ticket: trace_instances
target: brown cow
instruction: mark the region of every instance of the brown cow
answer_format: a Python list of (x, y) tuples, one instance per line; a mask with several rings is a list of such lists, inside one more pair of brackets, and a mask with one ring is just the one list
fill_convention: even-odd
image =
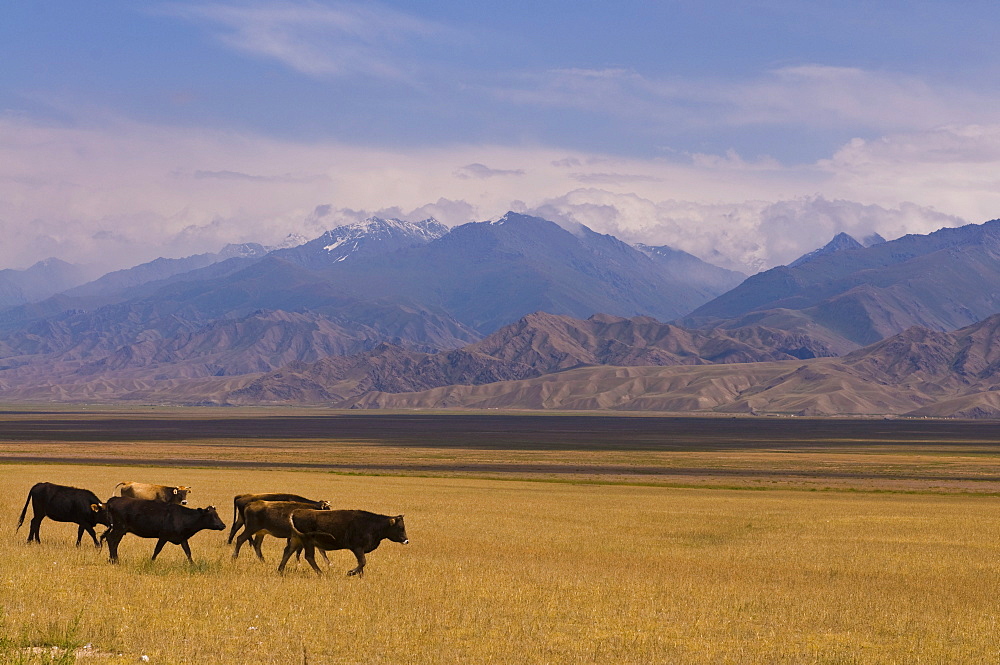
[(375, 550), (384, 538), (403, 544), (409, 544), (402, 515), (387, 516), (359, 510), (342, 510), (322, 511), (307, 509), (292, 510), (289, 516), (289, 523), (291, 534), (278, 569), (281, 573), (291, 555), (300, 549), (305, 548), (305, 557), (318, 575), (322, 573), (315, 561), (315, 549), (326, 550), (349, 549), (355, 555), (358, 565), (346, 574), (351, 575), (362, 575), (366, 562), (365, 554)]
[(231, 544), (237, 532), (245, 523), (244, 513), (246, 506), (255, 501), (292, 501), (309, 505), (304, 506), (319, 509), (331, 509), (331, 504), (327, 501), (315, 501), (298, 495), (285, 493), (261, 493), (255, 494), (247, 493), (234, 496), (234, 519), (227, 542)]
[(182, 505), (187, 505), (187, 495), (191, 492), (191, 488), (186, 486), (170, 486), (133, 482), (122, 482), (115, 486), (115, 491), (121, 488), (120, 496), (130, 498), (149, 500)]
[(261, 549), (261, 544), (266, 534), (279, 538), (288, 539), (291, 535), (289, 516), (293, 510), (316, 507), (313, 503), (305, 503), (293, 501), (255, 501), (244, 507), (244, 514), (245, 526), (243, 531), (237, 538), (232, 558), (236, 559), (243, 544), (247, 541), (252, 539), (252, 544), (257, 556), (261, 561), (265, 561)]

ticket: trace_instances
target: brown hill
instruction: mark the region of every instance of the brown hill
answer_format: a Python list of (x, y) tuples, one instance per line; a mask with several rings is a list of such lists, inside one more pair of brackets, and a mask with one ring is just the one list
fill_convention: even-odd
[(690, 331), (645, 317), (623, 318), (600, 314), (585, 320), (537, 312), (503, 328), (479, 342), (459, 349), (435, 354), (418, 353), (383, 344), (369, 352), (348, 357), (327, 357), (315, 363), (296, 363), (263, 376), (227, 397), (228, 402), (241, 403), (342, 400), (372, 391), (391, 393), (411, 392), (451, 385), (476, 385), (536, 377), (578, 367), (601, 365), (628, 366), (661, 366), (759, 362), (829, 355), (827, 348), (804, 335), (754, 328), (731, 331)]
[(980, 323), (949, 334), (914, 328), (843, 358), (820, 358), (811, 360), (686, 367), (587, 367), (530, 379), (474, 386), (450, 386), (409, 393), (370, 392), (341, 405), (368, 408), (457, 408), (598, 409), (657, 411), (702, 411), (812, 415), (883, 415), (894, 414), (984, 418), (1000, 418), (1000, 314)]

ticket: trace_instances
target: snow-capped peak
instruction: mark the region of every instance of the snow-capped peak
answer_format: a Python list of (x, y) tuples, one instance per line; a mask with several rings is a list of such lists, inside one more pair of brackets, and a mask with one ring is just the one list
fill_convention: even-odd
[(326, 232), (323, 237), (331, 241), (322, 248), (330, 253), (350, 245), (352, 249), (357, 249), (359, 243), (364, 240), (409, 239), (418, 242), (428, 242), (442, 236), (449, 229), (432, 218), (416, 222), (411, 222), (394, 218), (385, 219), (377, 217), (370, 217), (362, 221), (337, 227)]
[(370, 217), (364, 220), (336, 227), (327, 231), (318, 238), (293, 249), (283, 251), (281, 255), (311, 267), (319, 268), (344, 261), (360, 255), (376, 255), (430, 242), (449, 232), (447, 227), (433, 219), (411, 222), (394, 218)]

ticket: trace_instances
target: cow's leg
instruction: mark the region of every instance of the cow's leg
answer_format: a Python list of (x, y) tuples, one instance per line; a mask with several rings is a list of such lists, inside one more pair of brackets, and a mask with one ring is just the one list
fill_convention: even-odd
[(305, 558), (317, 574), (321, 576), (322, 572), (316, 563), (315, 558), (315, 545), (311, 542), (305, 542)]
[(249, 534), (246, 529), (237, 537), (232, 558), (234, 559), (238, 558), (240, 550), (244, 543), (251, 538), (252, 534)]
[[(101, 548), (101, 544), (98, 540), (94, 527), (87, 525), (85, 528), (86, 532), (90, 535), (93, 541), (95, 546), (99, 549)], [(79, 538), (78, 540), (78, 546), (79, 544)]]
[(40, 543), (40, 539), (39, 535), (40, 531), (40, 525), (44, 518), (44, 515), (35, 515), (32, 519), (29, 525), (28, 543), (33, 541)]
[(244, 526), (245, 522), (242, 513), (237, 512), (238, 516), (234, 522), (229, 535), (227, 543), (231, 545), (237, 532), (240, 528)]
[(182, 549), (186, 555), (188, 559), (190, 564), (194, 564), (194, 563), (190, 549), (187, 540), (185, 540), (180, 543)]
[(283, 573), (283, 571), (288, 561), (291, 556), (296, 550), (296, 545), (293, 545), (293, 541), (289, 538), (283, 553), (282, 559), (279, 565), (278, 570), (279, 573)]
[(82, 524), (78, 524), (78, 535), (76, 543), (76, 547), (80, 547), (81, 542), (83, 534), (86, 528), (86, 526)]
[(259, 559), (263, 562), (265, 559), (262, 553), (261, 545), (263, 541), (266, 534), (264, 532), (260, 532), (254, 536), (253, 541), (253, 547), (256, 554)]
[(108, 544), (109, 560), (112, 563), (118, 563), (118, 545), (125, 534), (118, 532), (113, 529), (109, 529), (102, 534), (102, 539), (106, 539)]
[(319, 549), (320, 554), (321, 554), (325, 561), (328, 568), (331, 564), (331, 563), (326, 552), (327, 551), (323, 549)]
[(347, 576), (359, 575), (363, 575), (363, 569), (366, 564), (366, 559), (364, 551), (359, 548), (352, 550), (356, 557), (359, 566), (347, 572)]
[(155, 560), (157, 556), (167, 542), (167, 539), (160, 538), (157, 542), (153, 552), (151, 560)]

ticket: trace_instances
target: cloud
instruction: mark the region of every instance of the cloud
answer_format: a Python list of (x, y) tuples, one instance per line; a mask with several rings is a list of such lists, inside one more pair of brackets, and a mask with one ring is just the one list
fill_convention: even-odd
[(918, 192), (925, 192), (924, 200), (931, 200), (938, 209), (958, 211), (967, 218), (979, 221), (1000, 216), (1000, 143), (1000, 124), (939, 127), (930, 131), (889, 134), (874, 140), (854, 139), (839, 149), (828, 159), (821, 160), (817, 166), (829, 175), (830, 187), (842, 192), (865, 190), (872, 198), (906, 200)]
[[(888, 238), (993, 218), (1000, 207), (1000, 126), (978, 125), (887, 135), (877, 140), (854, 140), (814, 165), (785, 166), (772, 161), (746, 161), (736, 153), (662, 159), (639, 159), (545, 148), (465, 145), (389, 150), (329, 142), (297, 143), (249, 134), (173, 127), (111, 119), (79, 129), (43, 124), (22, 117), (0, 117), (0, 267), (25, 267), (49, 256), (118, 268), (162, 256), (181, 256), (218, 249), (232, 241), (280, 245), (289, 234), (313, 237), (332, 227), (374, 214), (417, 220), (432, 216), (449, 225), (497, 218), (510, 209), (534, 213), (569, 224), (578, 222), (629, 241), (671, 245), (722, 265), (750, 271), (783, 263), (824, 244), (840, 230), (861, 237), (876, 231)], [(467, 174), (493, 177), (456, 177), (455, 164), (466, 164)], [(581, 187), (580, 175), (591, 176)]]
[(643, 174), (596, 173), (574, 173), (571, 177), (575, 180), (584, 184), (599, 185), (621, 185), (630, 183), (647, 182), (662, 182), (662, 178), (655, 176)]
[(200, 180), (210, 179), (225, 180), (238, 180), (262, 183), (303, 183), (320, 180), (328, 179), (322, 175), (294, 175), (290, 174), (280, 175), (256, 175), (227, 170), (215, 171), (196, 170), (191, 176), (195, 179)]
[(745, 79), (695, 79), (650, 77), (629, 69), (561, 69), (521, 74), (490, 90), (495, 97), (517, 104), (555, 108), (570, 108), (652, 123), (649, 128), (658, 132), (685, 131), (701, 128), (796, 125), (813, 129), (846, 128), (856, 131), (869, 130), (884, 132), (925, 129), (948, 123), (1000, 122), (993, 94), (958, 87), (942, 81), (933, 82), (902, 73), (810, 64), (773, 69)]
[(719, 204), (672, 200), (656, 202), (633, 194), (620, 194), (597, 189), (580, 189), (550, 200), (534, 208), (531, 212), (555, 221), (581, 223), (597, 231), (614, 235), (626, 241), (669, 246), (686, 251), (721, 266), (749, 273), (789, 263), (802, 255), (827, 243), (837, 233), (846, 232), (860, 239), (877, 232), (887, 239), (894, 239), (906, 233), (927, 233), (939, 228), (964, 224), (964, 219), (910, 203), (891, 208), (812, 196), (774, 202), (758, 201)]
[(521, 176), (525, 174), (524, 169), (497, 169), (491, 168), (479, 163), (473, 163), (462, 167), (454, 172), (455, 177), (463, 179), (485, 179), (500, 176)]
[(242, 52), (277, 61), (298, 72), (315, 77), (369, 76), (385, 79), (407, 79), (411, 74), (412, 64), (405, 54), (411, 44), (454, 36), (454, 32), (442, 25), (372, 2), (341, 2), (289, 1), (281, 2), (171, 4), (162, 9), (163, 13), (196, 22), (212, 32), (221, 43)]

